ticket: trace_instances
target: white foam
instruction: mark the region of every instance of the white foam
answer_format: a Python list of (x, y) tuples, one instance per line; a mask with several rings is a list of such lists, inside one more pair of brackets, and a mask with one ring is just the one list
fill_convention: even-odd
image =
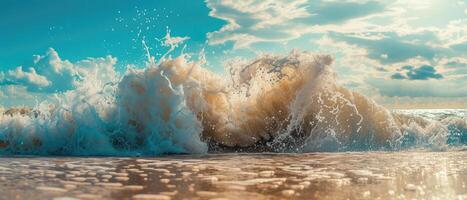
[[(56, 100), (41, 103), (32, 109), (12, 111), (0, 116), (0, 154), (122, 155), (155, 155), (167, 153), (207, 153), (208, 147), (207, 142), (233, 147), (248, 147), (266, 143), (265, 147), (275, 151), (383, 150), (402, 148), (408, 135), (416, 141), (411, 146), (428, 144), (441, 149), (446, 145), (449, 133), (455, 129), (462, 136), (467, 129), (465, 118), (445, 118), (441, 121), (415, 117), (402, 113), (393, 113), (360, 94), (337, 85), (331, 65), (332, 57), (304, 52), (293, 51), (287, 56), (263, 55), (251, 61), (232, 63), (229, 75), (220, 75), (203, 68), (204, 61), (191, 61), (183, 54), (173, 59), (164, 57), (156, 64), (152, 58), (143, 69), (130, 68), (122, 75), (107, 82), (99, 75), (114, 70), (107, 67), (85, 76), (75, 89), (57, 96)], [(188, 38), (168, 36), (164, 44), (173, 49)], [(153, 163), (144, 163), (148, 166)]]

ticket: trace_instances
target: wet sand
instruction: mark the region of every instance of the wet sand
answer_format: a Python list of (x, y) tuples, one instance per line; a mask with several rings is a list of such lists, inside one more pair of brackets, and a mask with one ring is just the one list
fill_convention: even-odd
[(467, 199), (467, 151), (455, 152), (375, 152), (353, 153), (267, 154), (213, 154), (201, 156), (185, 155), (158, 157), (123, 158), (119, 157), (96, 157), (92, 158), (72, 157), (30, 157), (0, 158), (0, 199), (178, 199), (348, 199)]

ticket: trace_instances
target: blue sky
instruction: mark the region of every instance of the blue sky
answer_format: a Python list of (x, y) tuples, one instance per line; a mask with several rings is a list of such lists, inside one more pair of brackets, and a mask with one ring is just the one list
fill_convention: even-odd
[(221, 20), (207, 16), (209, 11), (203, 1), (185, 1), (181, 0), (169, 1), (139, 1), (117, 0), (102, 0), (98, 1), (88, 0), (72, 1), (54, 0), (33, 0), (26, 2), (11, 0), (1, 0), (0, 5), (0, 45), (0, 65), (4, 68), (12, 68), (31, 60), (33, 54), (42, 54), (51, 47), (58, 51), (61, 56), (72, 61), (78, 60), (88, 57), (99, 57), (110, 55), (117, 57), (120, 61), (132, 63), (142, 59), (141, 39), (144, 37), (155, 44), (154, 38), (162, 38), (166, 33), (166, 27), (170, 27), (174, 34), (190, 36), (188, 46), (195, 50), (200, 48), (206, 42), (206, 33), (220, 28), (225, 23)]
[[(141, 40), (146, 41), (154, 55), (166, 51), (157, 40), (165, 36), (168, 26), (172, 35), (189, 37), (186, 43), (186, 51), (195, 54), (204, 48), (211, 69), (222, 74), (222, 62), (236, 57), (251, 58), (260, 53), (274, 53), (285, 54), (295, 49), (331, 54), (335, 59), (335, 69), (341, 84), (370, 96), (380, 103), (391, 104), (398, 102), (466, 104), (467, 100), (467, 0), (380, 0), (376, 1), (358, 0), (294, 0), (288, 1), (260, 0), (237, 1), (231, 0), (219, 1), (215, 0), (197, 1), (173, 0), (169, 1), (89, 0), (32, 0), (28, 1), (2, 0), (0, 4), (0, 102), (3, 106), (28, 105), (36, 98), (42, 99), (55, 93), (73, 89), (75, 79), (71, 73), (96, 62), (114, 67), (122, 73), (128, 65), (140, 66), (146, 60)], [(65, 70), (55, 74), (54, 69)]]

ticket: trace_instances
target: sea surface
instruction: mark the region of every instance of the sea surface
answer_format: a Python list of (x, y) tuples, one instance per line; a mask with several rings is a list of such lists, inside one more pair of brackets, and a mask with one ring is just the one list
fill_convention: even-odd
[(439, 152), (415, 151), (383, 152), (362, 152), (279, 154), (262, 153), (236, 154), (182, 155), (155, 157), (18, 157), (0, 158), (0, 199), (220, 199), (373, 199), (467, 199), (467, 151), (461, 149), (456, 151)]

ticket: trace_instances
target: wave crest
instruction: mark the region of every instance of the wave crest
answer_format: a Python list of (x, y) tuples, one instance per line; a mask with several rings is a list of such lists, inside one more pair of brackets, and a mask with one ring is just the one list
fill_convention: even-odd
[(166, 59), (157, 64), (152, 60), (145, 69), (130, 69), (117, 81), (102, 83), (97, 76), (86, 77), (77, 89), (65, 93), (52, 102), (43, 102), (33, 109), (9, 110), (0, 116), (0, 150), (2, 154), (112, 155), (150, 155), (168, 153), (204, 153), (209, 151), (239, 150), (244, 149), (260, 151), (299, 151), (386, 150), (392, 150), (424, 146), (443, 148), (448, 144), (466, 144), (466, 118), (454, 115), (440, 119), (389, 111), (365, 96), (336, 84), (331, 56), (294, 51), (286, 56), (263, 55), (251, 61), (233, 62), (229, 68), (230, 75), (219, 75), (202, 67), (203, 62), (188, 61), (184, 55), (171, 59)]

